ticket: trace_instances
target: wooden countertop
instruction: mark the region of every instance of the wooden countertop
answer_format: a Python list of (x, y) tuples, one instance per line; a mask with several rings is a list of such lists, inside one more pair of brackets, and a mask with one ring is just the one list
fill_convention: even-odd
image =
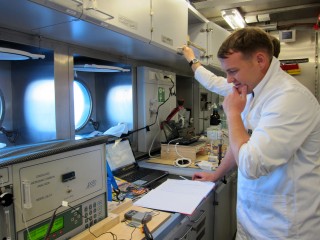
[(153, 215), (151, 221), (147, 223), (147, 225), (152, 234), (160, 225), (168, 219), (171, 215), (170, 213), (153, 210), (132, 205), (131, 199), (126, 199), (125, 202), (114, 208), (108, 211), (108, 217), (94, 225), (89, 229), (94, 235), (90, 233), (88, 229), (75, 236), (70, 240), (94, 240), (92, 239), (101, 240), (113, 240), (114, 238), (112, 234), (116, 235), (118, 239), (125, 239), (140, 240), (144, 238), (145, 236), (141, 229), (142, 225), (136, 228), (128, 226), (127, 222), (122, 221), (126, 212), (130, 210), (135, 210), (141, 212), (149, 212)]

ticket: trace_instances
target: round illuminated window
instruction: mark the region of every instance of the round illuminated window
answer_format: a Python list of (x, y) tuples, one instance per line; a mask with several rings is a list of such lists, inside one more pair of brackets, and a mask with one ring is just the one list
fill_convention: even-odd
[(5, 106), (4, 103), (5, 105), (4, 100), (4, 99), (1, 89), (0, 92), (0, 126), (1, 128), (4, 117)]
[(75, 129), (76, 131), (82, 129), (88, 122), (90, 118), (92, 111), (92, 101), (91, 94), (88, 88), (81, 82), (75, 79), (74, 84), (74, 105)]

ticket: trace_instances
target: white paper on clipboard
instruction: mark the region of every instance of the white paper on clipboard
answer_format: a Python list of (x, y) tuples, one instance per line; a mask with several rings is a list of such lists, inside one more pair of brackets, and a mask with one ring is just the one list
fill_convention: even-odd
[(201, 202), (210, 192), (214, 187), (215, 183), (211, 182), (207, 182), (186, 180), (182, 180), (168, 179), (168, 180), (150, 192), (134, 203), (135, 205), (147, 208), (173, 212), (178, 212), (184, 214), (192, 214), (197, 207)]

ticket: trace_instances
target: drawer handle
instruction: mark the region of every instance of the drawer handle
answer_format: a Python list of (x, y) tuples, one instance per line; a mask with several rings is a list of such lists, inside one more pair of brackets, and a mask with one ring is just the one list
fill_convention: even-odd
[(175, 238), (175, 240), (180, 240), (185, 239), (185, 238), (192, 229), (193, 228), (192, 225), (187, 225), (189, 228), (182, 237), (178, 238)]
[(91, 10), (102, 14), (108, 17), (109, 18), (105, 20), (110, 20), (115, 18), (111, 15), (105, 12), (98, 9), (96, 9), (92, 7), (88, 7), (88, 8), (85, 9), (87, 10)]
[(78, 6), (83, 5), (83, 2), (79, 0), (70, 0), (78, 4)]
[(191, 220), (192, 223), (196, 223), (201, 219), (205, 212), (204, 210), (199, 211), (201, 212), (199, 217), (195, 220)]

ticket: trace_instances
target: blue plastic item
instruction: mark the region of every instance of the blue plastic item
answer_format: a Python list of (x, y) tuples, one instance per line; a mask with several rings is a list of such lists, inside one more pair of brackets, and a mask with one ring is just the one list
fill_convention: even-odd
[(107, 173), (107, 197), (108, 201), (112, 202), (112, 191), (113, 191), (117, 194), (117, 198), (120, 193), (120, 191), (116, 181), (110, 168), (108, 162), (106, 163)]

